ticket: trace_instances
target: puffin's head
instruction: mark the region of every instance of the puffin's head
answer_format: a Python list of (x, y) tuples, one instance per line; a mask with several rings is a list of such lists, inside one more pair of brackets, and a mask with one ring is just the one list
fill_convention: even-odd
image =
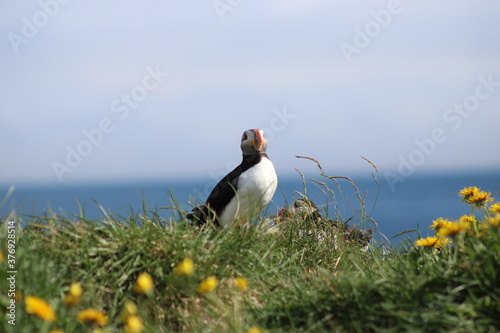
[(307, 198), (303, 198), (301, 199), (295, 199), (293, 203), (278, 212), (278, 217), (284, 217), (301, 216), (301, 217), (314, 220), (321, 219), (321, 214), (318, 209), (314, 202), (313, 202)]
[(241, 141), (241, 149), (244, 155), (247, 155), (259, 153), (265, 153), (267, 149), (267, 141), (264, 137), (264, 132), (260, 129), (252, 129), (244, 132)]

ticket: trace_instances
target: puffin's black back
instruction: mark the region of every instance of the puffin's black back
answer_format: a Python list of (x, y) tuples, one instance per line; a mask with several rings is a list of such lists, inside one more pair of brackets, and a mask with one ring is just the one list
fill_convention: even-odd
[(212, 220), (216, 225), (220, 227), (219, 221), (217, 219), (234, 196), (238, 188), (238, 180), (240, 175), (247, 170), (259, 163), (263, 158), (267, 158), (267, 153), (257, 153), (259, 154), (244, 155), (241, 164), (224, 177), (214, 188), (207, 199), (204, 205), (193, 208), (193, 213), (187, 215), (186, 217), (192, 221), (196, 221), (198, 225), (205, 224), (208, 220)]

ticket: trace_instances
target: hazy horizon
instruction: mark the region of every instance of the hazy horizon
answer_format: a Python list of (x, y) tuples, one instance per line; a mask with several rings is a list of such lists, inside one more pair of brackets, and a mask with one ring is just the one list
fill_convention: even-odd
[[(108, 180), (96, 179), (91, 181), (83, 180), (66, 181), (61, 183), (50, 181), (34, 181), (0, 182), (0, 188), (6, 190), (13, 185), (16, 188), (45, 187), (108, 187), (116, 187), (133, 185), (138, 186), (142, 185), (147, 186), (151, 186), (156, 184), (163, 185), (170, 183), (177, 184), (181, 183), (198, 184), (220, 180), (223, 176), (218, 177), (212, 176), (211, 172), (204, 175), (200, 174), (193, 177), (177, 177), (173, 175), (160, 178), (138, 178), (116, 179), (106, 179)], [(500, 170), (493, 168), (483, 168), (472, 170), (467, 169), (450, 171), (444, 170), (420, 170), (415, 172), (406, 179), (446, 177), (454, 177), (464, 175), (475, 175), (500, 176)], [(380, 184), (385, 185), (387, 182), (384, 171), (376, 173), (375, 171), (334, 172), (330, 170), (325, 170), (327, 176), (338, 176), (364, 180), (372, 179), (375, 174)], [(278, 173), (278, 180), (287, 181), (294, 181), (301, 182), (301, 176), (296, 170), (292, 173), (282, 174)], [(325, 179), (320, 174), (320, 172), (313, 169), (305, 171), (300, 170), (308, 183), (312, 177), (318, 180)], [(491, 180), (500, 182), (500, 178)], [(222, 175), (221, 171), (218, 175)], [(401, 181), (399, 184), (405, 183)]]

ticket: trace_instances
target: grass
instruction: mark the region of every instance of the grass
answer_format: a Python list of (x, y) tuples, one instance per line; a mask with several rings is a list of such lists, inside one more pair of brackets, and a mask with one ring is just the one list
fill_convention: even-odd
[[(17, 229), (16, 258), (16, 327), (7, 323), (8, 317), (2, 316), (0, 326), (2, 332), (49, 332), (58, 329), (68, 332), (133, 332), (132, 326), (123, 315), (124, 308), (132, 302), (138, 308), (127, 316), (140, 319), (145, 332), (439, 332), (494, 332), (500, 330), (500, 229), (495, 221), (498, 213), (488, 211), (488, 204), (476, 209), (472, 227), (450, 236), (451, 244), (439, 247), (414, 245), (409, 240), (390, 250), (374, 244), (367, 253), (352, 243), (335, 242), (335, 237), (325, 237), (321, 242), (314, 233), (302, 232), (312, 224), (300, 218), (290, 218), (278, 233), (271, 233), (263, 226), (254, 226), (237, 229), (216, 230), (209, 226), (198, 229), (181, 219), (165, 219), (155, 212), (134, 213), (122, 218), (107, 216), (97, 221), (53, 215), (27, 221), (24, 229)], [(4, 291), (9, 289), (6, 233), (2, 232), (1, 250), (5, 258), (0, 261), (0, 310), (6, 314), (10, 299)], [(26, 311), (26, 297), (31, 295), (47, 301), (58, 318), (51, 322)], [(101, 326), (95, 321), (81, 323), (76, 318), (83, 309), (96, 309), (107, 315), (107, 321)], [(65, 300), (74, 281), (82, 285), (83, 293), (75, 305), (66, 304)], [(152, 277), (151, 291), (135, 287), (138, 276), (144, 273)], [(215, 277), (218, 284), (214, 290), (200, 293), (199, 284), (208, 277)], [(176, 269), (186, 257), (194, 261), (194, 271)], [(248, 282), (247, 288), (234, 284), (235, 279), (242, 277)]]

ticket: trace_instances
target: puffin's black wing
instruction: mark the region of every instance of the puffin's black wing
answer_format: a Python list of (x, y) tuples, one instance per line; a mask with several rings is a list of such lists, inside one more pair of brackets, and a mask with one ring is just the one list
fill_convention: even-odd
[(214, 210), (217, 215), (220, 215), (224, 209), (234, 196), (238, 188), (238, 181), (241, 174), (260, 162), (264, 154), (256, 154), (254, 155), (243, 155), (242, 163), (227, 175), (214, 187), (205, 204), (207, 206)]
[(217, 219), (228, 204), (235, 195), (238, 188), (238, 179), (241, 174), (255, 165), (260, 162), (263, 156), (268, 156), (261, 152), (260, 154), (250, 155), (243, 155), (242, 163), (223, 178), (214, 188), (207, 199), (204, 205), (195, 207), (192, 214), (188, 214), (187, 218), (194, 221), (196, 219), (198, 220), (198, 224), (202, 224), (209, 220), (214, 221), (216, 225), (220, 226)]
[(234, 196), (238, 188), (238, 178), (242, 172), (239, 167), (232, 171), (221, 180), (214, 188), (207, 199), (205, 206), (207, 206), (214, 210), (217, 215), (220, 215), (224, 209)]

